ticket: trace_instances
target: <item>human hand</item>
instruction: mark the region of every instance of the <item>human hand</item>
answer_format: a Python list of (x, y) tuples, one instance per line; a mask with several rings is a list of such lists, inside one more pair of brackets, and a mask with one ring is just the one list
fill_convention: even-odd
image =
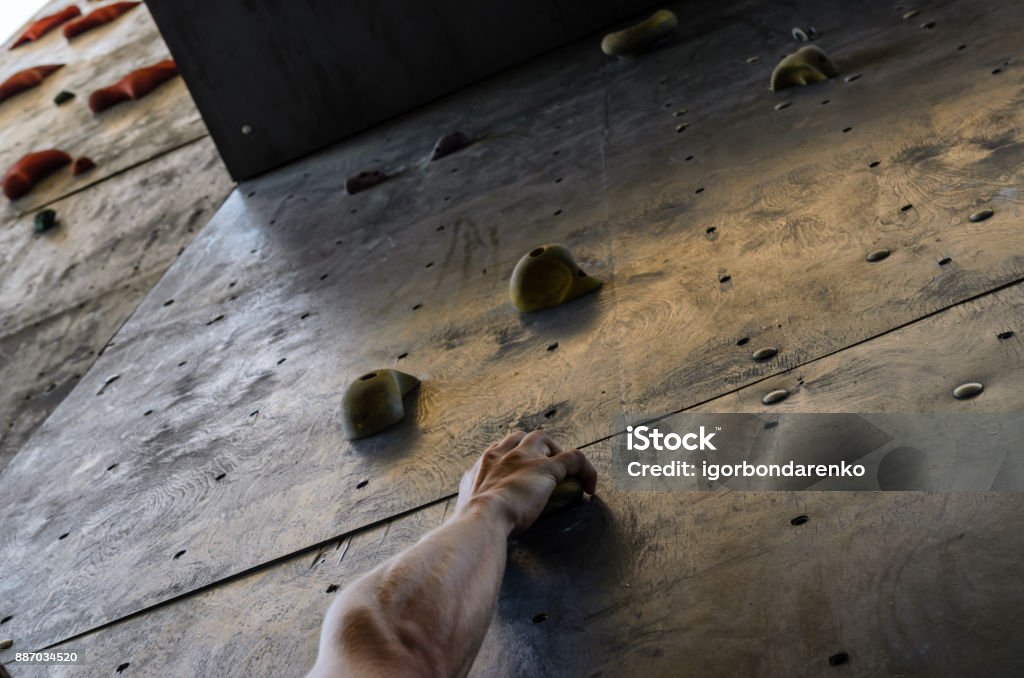
[(556, 486), (566, 478), (572, 476), (578, 477), (587, 493), (592, 494), (596, 491), (597, 472), (580, 450), (563, 451), (545, 432), (535, 431), (528, 434), (520, 431), (509, 435), (501, 441), (490, 446), (464, 476), (460, 484), (457, 511), (480, 506), (493, 510), (509, 533), (525, 530), (539, 517)]

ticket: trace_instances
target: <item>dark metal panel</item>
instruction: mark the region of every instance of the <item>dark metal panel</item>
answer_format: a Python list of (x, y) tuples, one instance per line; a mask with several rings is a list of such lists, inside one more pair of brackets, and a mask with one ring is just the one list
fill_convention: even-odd
[(648, 0), (528, 0), (524, 2), (445, 0), (440, 2), (289, 0), (210, 2), (202, 0), (150, 0), (149, 5), (233, 177), (243, 180), (282, 164), (596, 30), (653, 4)]

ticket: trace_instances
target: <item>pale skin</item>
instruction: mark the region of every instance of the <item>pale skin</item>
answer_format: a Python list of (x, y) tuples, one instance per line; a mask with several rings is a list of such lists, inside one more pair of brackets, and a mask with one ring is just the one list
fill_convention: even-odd
[(547, 434), (537, 431), (527, 434), (520, 431), (489, 447), (462, 479), (454, 514), (444, 525), (423, 537), (418, 543), (365, 574), (345, 588), (329, 608), (322, 627), (318, 657), (309, 677), (348, 676), (359, 678), (467, 675), (492, 618), (505, 568), (508, 537), (531, 526), (537, 520), (556, 485), (568, 476), (579, 477), (589, 495), (596, 491), (597, 472), (580, 450), (563, 450)]

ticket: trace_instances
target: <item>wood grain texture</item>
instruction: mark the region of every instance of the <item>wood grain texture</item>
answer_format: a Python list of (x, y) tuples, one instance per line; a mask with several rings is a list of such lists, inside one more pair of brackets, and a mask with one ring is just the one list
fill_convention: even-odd
[[(910, 30), (892, 11), (869, 4), (834, 8), (836, 44), (868, 52), (841, 67), (858, 64), (866, 76), (850, 84), (846, 110), (829, 104), (786, 119), (760, 94), (768, 76), (721, 77), (723, 64), (747, 68), (735, 45), (769, 55), (794, 23), (792, 5), (738, 6), (693, 28), (642, 62), (604, 62), (595, 43), (581, 44), (239, 189), (123, 328), (108, 351), (0, 478), (9, 532), (0, 537), (0, 557), (15, 564), (0, 590), (19, 612), (9, 627), (26, 645), (43, 645), (450, 494), (469, 459), (506, 429), (542, 426), (576, 445), (612, 434), (621, 414), (664, 413), (686, 408), (874, 336), (1024, 276), (1019, 247), (1019, 90), (976, 69), (1017, 40), (1005, 8), (953, 5), (935, 10), (938, 20), (990, 40), (958, 63), (951, 34)], [(519, 317), (507, 303), (507, 278), (516, 260), (537, 244), (564, 242), (606, 287), (553, 313)], [(353, 377), (391, 365), (424, 379), (407, 421), (378, 438), (352, 444), (343, 439), (337, 418), (340, 395)], [(469, 122), (480, 143), (435, 163), (424, 162), (437, 136)], [(695, 74), (675, 86), (693, 102), (650, 100), (647, 70)], [(343, 195), (344, 177), (372, 165), (398, 176), (358, 196)], [(836, 107), (869, 130), (861, 137), (832, 128)], [(693, 125), (677, 135), (670, 111), (681, 103), (694, 111)], [(777, 360), (754, 364), (749, 353), (764, 342), (782, 347)], [(980, 205), (993, 205), (997, 216), (975, 225), (965, 220)], [(883, 245), (894, 254), (870, 265), (864, 255)], [(59, 543), (48, 535), (58, 524), (71, 534)], [(873, 173), (866, 166), (876, 152), (884, 163)], [(687, 143), (704, 150), (686, 161)]]
[[(69, 170), (58, 172), (40, 183), (28, 196), (0, 208), (0, 215), (18, 216), (207, 135), (206, 129), (181, 78), (173, 79), (142, 100), (125, 103), (95, 116), (86, 104), (92, 91), (111, 85), (135, 69), (153, 64), (169, 54), (145, 5), (140, 5), (114, 22), (86, 33), (69, 43), (58, 29), (29, 45), (0, 53), (0, 78), (41, 63), (64, 63), (63, 67), (37, 87), (0, 104), (0, 168), (4, 171), (28, 152), (58, 147), (75, 157), (88, 156), (98, 164), (94, 170), (73, 178)], [(76, 98), (60, 106), (54, 104), (53, 98), (63, 90), (75, 92)]]
[[(769, 676), (822, 675), (834, 653), (850, 654), (846, 671), (858, 676), (1015, 675), (1023, 667), (1015, 646), (1024, 592), (1015, 571), (1024, 548), (1014, 517), (1023, 508), (1019, 493), (625, 493), (609, 482), (610, 442), (586, 450), (604, 475), (595, 500), (543, 523), (513, 543), (497, 613), (474, 668), (473, 675), (635, 675), (639, 666), (649, 675)], [(333, 598), (326, 588), (345, 585), (438, 526), (452, 504), (440, 503), (306, 552), (265, 569), (64, 644), (98, 659), (56, 675), (95, 675), (127, 661), (138, 675), (302, 675), (315, 658), (319, 620)], [(698, 409), (709, 412), (764, 411), (759, 399), (766, 389), (803, 383), (786, 407), (805, 412), (925, 411), (936, 412), (1019, 412), (1024, 405), (1024, 360), (1019, 333), (1001, 340), (996, 336), (1024, 326), (1024, 285), (1014, 285), (712, 401)], [(983, 380), (987, 391), (974, 401), (955, 401), (949, 385), (967, 377)], [(802, 514), (809, 521), (795, 527), (790, 520)]]
[(59, 228), (42, 236), (33, 235), (31, 216), (10, 221), (0, 232), (0, 366), (6, 387), (0, 400), (0, 469), (16, 453), (35, 429), (65, 397), (172, 262), (215, 211), (232, 187), (211, 141), (204, 139), (51, 205), (58, 215)]

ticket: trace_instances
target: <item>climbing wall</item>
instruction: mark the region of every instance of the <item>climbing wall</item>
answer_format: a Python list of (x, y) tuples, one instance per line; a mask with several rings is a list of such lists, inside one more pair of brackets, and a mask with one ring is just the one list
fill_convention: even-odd
[[(1022, 669), (1014, 645), (1024, 594), (1017, 572), (1024, 545), (1014, 519), (1024, 506), (1016, 493), (630, 493), (606, 481), (622, 422), (682, 412), (1019, 412), (1024, 405), (1022, 200), (1017, 187), (1024, 162), (1021, 73), (1016, 58), (1022, 7), (990, 1), (906, 7), (885, 3), (731, 3), (692, 12), (679, 3), (680, 28), (656, 49), (634, 60), (607, 58), (596, 35), (238, 188), (140, 305), (96, 363), (0, 476), (3, 518), (0, 630), (19, 649), (56, 647), (88, 653), (90, 665), (62, 667), (68, 676), (110, 672), (146, 675), (300, 675), (313, 663), (319, 620), (337, 590), (446, 519), (461, 474), (485, 445), (511, 429), (543, 427), (566, 444), (584, 447), (605, 476), (597, 496), (514, 540), (497, 614), (474, 670), (479, 675), (758, 675), (1013, 675)], [(557, 308), (521, 315), (508, 299), (509, 278), (517, 261), (539, 245), (561, 242), (603, 287)], [(360, 377), (387, 367), (419, 378), (400, 423), (373, 437), (351, 441), (343, 430), (341, 394)], [(768, 91), (773, 65), (796, 48), (792, 27), (811, 28), (840, 75), (805, 87)], [(428, 159), (437, 137), (460, 129), (474, 142), (440, 161)], [(375, 170), (388, 178), (352, 195), (345, 179)], [(961, 401), (951, 391), (967, 381), (985, 385), (981, 395)]]
[[(78, 382), (117, 331), (195, 233), (207, 222), (232, 187), (180, 77), (170, 81), (147, 97), (94, 114), (87, 103), (92, 92), (119, 81), (126, 73), (166, 57), (167, 51), (145, 6), (138, 4), (112, 22), (68, 39), (62, 34), (69, 21), (29, 43), (10, 49), (17, 36), (6, 42), (0, 55), (0, 80), (11, 78), (19, 87), (0, 86), (7, 97), (0, 101), (0, 164), (5, 171), (28, 153), (57, 148), (76, 158), (89, 157), (96, 167), (75, 177), (68, 166), (42, 179), (29, 193), (14, 201), (0, 197), (0, 370), (6, 387), (0, 397), (0, 470)], [(51, 2), (38, 13), (36, 20), (76, 5), (84, 15), (117, 3)], [(62, 65), (29, 89), (16, 75), (42, 65)], [(34, 234), (36, 216), (47, 209), (55, 213), (55, 229)]]

